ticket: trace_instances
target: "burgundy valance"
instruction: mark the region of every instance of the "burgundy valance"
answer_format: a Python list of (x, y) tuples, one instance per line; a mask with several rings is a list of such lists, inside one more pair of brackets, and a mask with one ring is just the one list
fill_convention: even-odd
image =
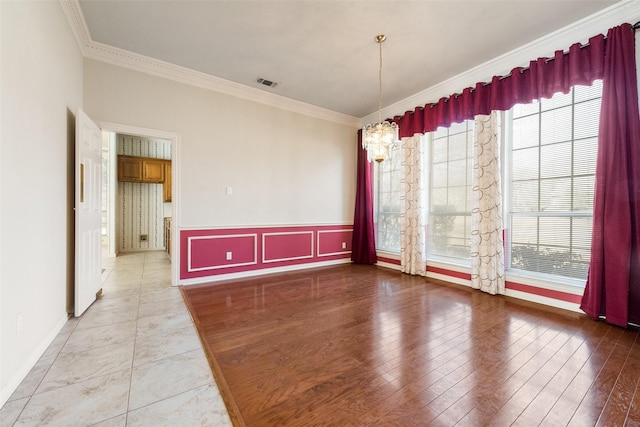
[[(604, 58), (606, 39), (604, 35), (600, 34), (589, 39), (588, 44), (574, 43), (567, 52), (557, 50), (553, 58), (539, 58), (531, 62), (527, 68), (520, 67), (514, 68), (508, 76), (494, 76), (490, 82), (479, 82), (473, 87), (466, 88), (461, 93), (442, 98), (436, 103), (426, 105), (407, 112), (402, 116), (397, 116), (393, 119), (399, 126), (399, 137), (409, 137), (417, 133), (431, 132), (442, 126), (446, 127), (454, 123), (470, 119), (479, 114), (488, 114), (494, 110), (507, 110), (519, 103), (528, 103), (536, 99), (547, 98), (560, 91), (567, 94), (571, 87), (578, 84), (589, 85), (596, 79), (601, 79), (603, 74)], [(632, 31), (630, 24), (623, 24), (627, 30)]]

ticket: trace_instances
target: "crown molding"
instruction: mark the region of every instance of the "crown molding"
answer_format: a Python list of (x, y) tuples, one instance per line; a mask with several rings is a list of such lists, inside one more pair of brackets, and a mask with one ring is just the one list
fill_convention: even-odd
[(83, 55), (91, 42), (87, 25), (83, 15), (79, 4), (77, 0), (60, 0), (60, 3), (70, 25), (72, 31), (80, 49)]
[(78, 0), (59, 0), (61, 4), (83, 56), (87, 58), (93, 59), (186, 84), (271, 106), (316, 118), (358, 128), (361, 119), (333, 111), (237, 83), (208, 74), (173, 64), (101, 43), (92, 40)]
[[(401, 115), (408, 111), (413, 111), (416, 107), (436, 102), (443, 97), (447, 97), (455, 93), (461, 93), (464, 88), (474, 86), (478, 82), (489, 82), (493, 76), (508, 75), (513, 68), (520, 66), (527, 66), (531, 60), (540, 57), (552, 57), (554, 52), (559, 49), (568, 49), (570, 45), (576, 42), (587, 42), (589, 38), (601, 33), (606, 34), (608, 29), (626, 22), (634, 23), (640, 20), (640, 2), (636, 0), (623, 0), (597, 13), (577, 21), (570, 25), (547, 35), (444, 81), (382, 109), (382, 116), (388, 118)], [(360, 127), (378, 121), (378, 111), (361, 118)]]

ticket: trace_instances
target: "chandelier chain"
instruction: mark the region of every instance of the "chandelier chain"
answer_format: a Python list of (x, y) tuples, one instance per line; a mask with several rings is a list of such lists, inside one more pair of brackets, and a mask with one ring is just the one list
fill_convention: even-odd
[(383, 40), (379, 42), (379, 118), (378, 122), (382, 124), (382, 116), (381, 112), (382, 106), (382, 64), (383, 66), (382, 57), (382, 44)]
[(382, 48), (382, 44), (387, 37), (383, 34), (376, 35), (375, 41), (379, 44), (379, 80), (378, 103), (378, 123), (366, 125), (363, 130), (362, 143), (363, 148), (367, 151), (367, 156), (369, 163), (373, 160), (380, 163), (391, 156), (391, 151), (398, 142), (398, 127), (396, 123), (392, 121), (383, 121), (382, 116), (382, 69), (383, 65)]

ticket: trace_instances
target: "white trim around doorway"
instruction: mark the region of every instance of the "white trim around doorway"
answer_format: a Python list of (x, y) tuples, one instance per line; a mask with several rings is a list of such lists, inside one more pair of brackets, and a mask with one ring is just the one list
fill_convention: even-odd
[(171, 243), (172, 247), (171, 266), (171, 282), (172, 286), (178, 286), (180, 274), (180, 247), (179, 230), (180, 206), (179, 202), (180, 198), (180, 187), (179, 183), (180, 177), (180, 134), (176, 133), (127, 125), (95, 120), (95, 123), (104, 131), (135, 136), (166, 139), (172, 141), (172, 159), (171, 163), (172, 181), (172, 220)]

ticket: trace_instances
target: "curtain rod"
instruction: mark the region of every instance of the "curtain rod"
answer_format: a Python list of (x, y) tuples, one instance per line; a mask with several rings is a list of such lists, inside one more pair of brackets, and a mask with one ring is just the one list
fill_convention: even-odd
[(633, 30), (636, 30), (640, 29), (640, 21), (639, 21), (635, 23), (632, 27)]

